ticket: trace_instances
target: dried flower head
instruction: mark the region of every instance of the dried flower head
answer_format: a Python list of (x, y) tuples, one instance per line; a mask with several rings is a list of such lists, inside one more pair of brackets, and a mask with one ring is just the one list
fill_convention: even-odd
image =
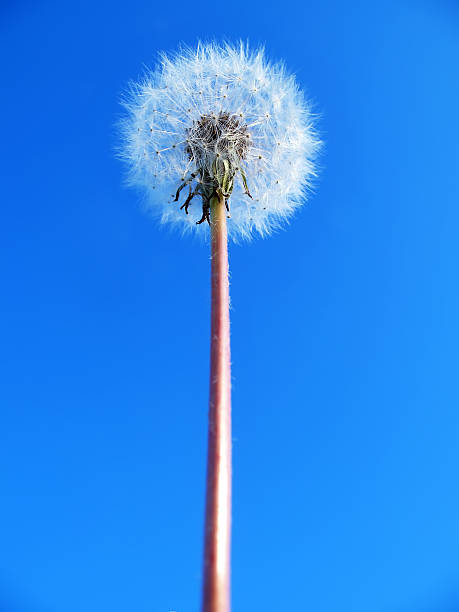
[(121, 155), (129, 165), (128, 182), (146, 193), (148, 207), (161, 217), (162, 222), (180, 224), (185, 229), (196, 228), (209, 218), (209, 200), (217, 193), (225, 198), (229, 215), (228, 232), (231, 237), (248, 237), (254, 232), (264, 235), (290, 216), (303, 201), (315, 175), (314, 160), (320, 144), (314, 126), (313, 116), (293, 77), (287, 74), (282, 64), (268, 64), (262, 50), (251, 53), (246, 46), (199, 44), (195, 50), (184, 49), (173, 56), (162, 55), (160, 64), (156, 70), (148, 73), (142, 82), (133, 84), (124, 105), (128, 112), (121, 125), (123, 138)]

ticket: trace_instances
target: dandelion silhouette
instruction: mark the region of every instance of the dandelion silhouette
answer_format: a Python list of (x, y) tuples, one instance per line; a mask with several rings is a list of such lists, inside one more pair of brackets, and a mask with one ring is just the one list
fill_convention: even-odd
[(288, 74), (282, 64), (271, 64), (266, 61), (263, 50), (252, 52), (242, 43), (238, 45), (199, 44), (196, 49), (183, 48), (174, 55), (162, 54), (157, 68), (146, 75), (142, 82), (132, 84), (124, 104), (127, 113), (121, 124), (123, 140), (121, 156), (128, 164), (128, 183), (142, 191), (149, 208), (163, 223), (176, 225), (185, 230), (207, 233), (206, 227), (210, 228), (211, 244), (211, 356), (203, 599), (203, 612), (230, 612), (231, 442), (230, 344), (229, 333), (228, 236), (234, 240), (247, 239), (256, 234), (263, 236), (282, 225), (304, 201), (315, 176), (314, 160), (320, 146), (310, 108), (292, 75)]

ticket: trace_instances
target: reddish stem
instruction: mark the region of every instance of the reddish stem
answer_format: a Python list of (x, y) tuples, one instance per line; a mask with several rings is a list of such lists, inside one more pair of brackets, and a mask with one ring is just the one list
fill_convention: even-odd
[(224, 199), (216, 196), (211, 202), (211, 342), (209, 420), (207, 474), (204, 558), (203, 612), (230, 612), (230, 550), (231, 528), (231, 388), (230, 355), (229, 290), (226, 214)]

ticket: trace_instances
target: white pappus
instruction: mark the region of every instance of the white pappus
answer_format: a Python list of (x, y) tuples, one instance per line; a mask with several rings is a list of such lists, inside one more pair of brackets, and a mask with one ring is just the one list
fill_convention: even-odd
[(209, 219), (209, 200), (217, 193), (224, 197), (228, 208), (228, 235), (234, 239), (250, 236), (254, 233), (264, 235), (280, 225), (302, 204), (316, 175), (314, 161), (320, 145), (310, 107), (292, 75), (288, 74), (282, 64), (269, 64), (262, 49), (251, 52), (245, 44), (199, 44), (195, 49), (184, 48), (173, 55), (162, 54), (157, 68), (147, 73), (141, 82), (132, 84), (123, 104), (127, 112), (121, 121), (122, 143), (119, 154), (128, 164), (128, 184), (140, 189), (146, 197), (147, 207), (165, 223), (179, 224), (183, 229), (203, 229)]

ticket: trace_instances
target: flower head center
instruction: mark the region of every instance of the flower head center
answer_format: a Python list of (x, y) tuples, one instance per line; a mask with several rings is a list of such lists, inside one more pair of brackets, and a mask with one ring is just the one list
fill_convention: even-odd
[(198, 120), (194, 121), (192, 125), (187, 131), (187, 152), (190, 159), (194, 159), (199, 167), (213, 161), (215, 157), (221, 157), (237, 164), (239, 160), (244, 159), (250, 146), (250, 136), (247, 126), (238, 116), (223, 111), (218, 114), (205, 114)]

